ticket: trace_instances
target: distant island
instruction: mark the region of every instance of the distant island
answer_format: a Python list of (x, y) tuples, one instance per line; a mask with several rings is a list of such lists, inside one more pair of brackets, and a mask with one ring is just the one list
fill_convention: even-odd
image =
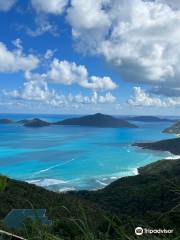
[(180, 137), (176, 138), (164, 140), (154, 142), (146, 143), (137, 143), (133, 144), (133, 146), (137, 146), (142, 148), (145, 149), (155, 150), (164, 151), (168, 151), (172, 153), (172, 154), (179, 155), (180, 153), (180, 138), (178, 138)]
[(174, 122), (175, 120), (164, 118), (157, 117), (153, 116), (136, 116), (134, 117), (130, 117), (126, 118), (126, 120), (133, 121), (152, 122)]
[(83, 116), (84, 117), (66, 119), (61, 121), (55, 122), (55, 123), (44, 121), (40, 119), (36, 118), (32, 119), (26, 119), (18, 121), (17, 122), (13, 120), (9, 119), (0, 119), (0, 123), (16, 123), (21, 124), (26, 127), (43, 127), (53, 125), (63, 125), (82, 126), (92, 127), (107, 128), (137, 128), (139, 127), (134, 124), (128, 122), (128, 121), (121, 119), (119, 119), (109, 115), (105, 115), (100, 113), (96, 113), (98, 114)]
[(31, 120), (22, 120), (17, 122), (20, 123), (27, 127), (42, 127), (51, 125), (51, 123), (47, 122), (37, 118), (35, 118)]
[(137, 126), (125, 120), (116, 118), (112, 116), (108, 115), (106, 115), (99, 113), (95, 113), (97, 114), (85, 116), (77, 118), (66, 119), (62, 121), (55, 123), (57, 125), (67, 125), (84, 126), (94, 127), (109, 128), (137, 128)]
[(168, 128), (166, 128), (163, 132), (163, 133), (176, 134), (180, 134), (180, 121), (177, 122)]
[[(15, 123), (21, 124), (27, 127), (42, 127), (52, 125), (62, 125), (81, 126), (97, 127), (106, 128), (137, 128), (138, 126), (128, 121), (153, 122), (174, 122), (175, 120), (163, 118), (161, 118), (153, 116), (140, 116), (130, 117), (124, 118), (126, 117), (120, 118), (114, 117), (110, 115), (100, 114), (102, 113), (96, 113), (96, 114), (79, 117), (75, 118), (71, 118), (56, 122), (49, 122), (42, 120), (38, 118), (30, 119), (26, 119), (18, 121), (17, 121), (10, 119), (0, 119), (0, 124), (4, 124)], [(178, 127), (180, 124), (180, 120), (175, 126), (174, 124), (174, 129)], [(174, 133), (173, 130), (172, 133)], [(169, 132), (170, 134), (170, 129)]]
[(11, 119), (5, 119), (7, 118), (3, 119), (0, 119), (0, 124), (8, 124), (16, 122), (15, 121)]

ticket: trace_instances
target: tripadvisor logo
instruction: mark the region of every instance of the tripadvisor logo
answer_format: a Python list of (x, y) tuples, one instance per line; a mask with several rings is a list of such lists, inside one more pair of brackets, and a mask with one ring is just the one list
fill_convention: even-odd
[(135, 229), (135, 234), (139, 236), (144, 234), (142, 233), (144, 232), (143, 229), (144, 228), (138, 227), (136, 228)]
[(136, 228), (135, 229), (135, 234), (138, 236), (145, 234), (171, 234), (175, 231), (174, 230), (170, 229), (153, 229), (138, 227)]

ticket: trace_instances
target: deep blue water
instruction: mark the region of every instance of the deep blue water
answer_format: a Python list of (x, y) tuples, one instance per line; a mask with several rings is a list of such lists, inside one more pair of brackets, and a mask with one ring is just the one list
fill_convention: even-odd
[[(94, 189), (101, 188), (118, 178), (124, 176), (136, 174), (136, 168), (169, 156), (169, 153), (165, 152), (143, 150), (130, 145), (135, 142), (144, 142), (158, 140), (173, 137), (173, 135), (163, 134), (161, 131), (172, 123), (167, 122), (155, 123), (145, 123), (135, 122), (140, 127), (136, 129), (105, 129), (88, 127), (68, 126), (51, 126), (40, 128), (29, 128), (16, 124), (0, 124), (0, 173), (8, 176), (12, 178), (29, 181), (56, 191), (61, 191), (69, 189)], [(56, 121), (70, 116), (47, 115), (35, 116), (42, 119), (52, 121)], [(2, 115), (1, 113), (0, 118), (7, 117), (13, 118), (17, 120), (35, 117), (31, 115)]]

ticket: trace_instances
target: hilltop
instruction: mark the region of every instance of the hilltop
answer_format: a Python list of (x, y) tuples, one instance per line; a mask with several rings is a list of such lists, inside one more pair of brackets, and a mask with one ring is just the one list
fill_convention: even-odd
[(63, 125), (82, 126), (94, 127), (109, 128), (137, 128), (137, 126), (125, 120), (116, 118), (112, 116), (108, 115), (100, 114), (102, 113), (96, 113), (98, 114), (83, 116), (84, 117), (66, 119), (64, 120), (53, 123), (42, 120), (37, 118), (31, 119), (27, 119), (21, 120), (16, 122), (10, 119), (1, 119), (0, 122), (5, 123), (16, 123), (21, 124), (26, 127), (41, 127), (53, 125)]
[(137, 128), (137, 126), (128, 122), (128, 121), (120, 119), (114, 117), (109, 115), (105, 115), (100, 113), (95, 113), (97, 114), (85, 116), (77, 118), (66, 119), (62, 121), (55, 123), (57, 125), (73, 125), (94, 127), (109, 128), (125, 128), (123, 127), (132, 128)]
[(20, 123), (27, 127), (42, 127), (51, 125), (51, 123), (47, 122), (37, 118), (33, 118), (35, 119), (28, 120), (24, 119), (26, 120), (23, 120), (17, 122)]

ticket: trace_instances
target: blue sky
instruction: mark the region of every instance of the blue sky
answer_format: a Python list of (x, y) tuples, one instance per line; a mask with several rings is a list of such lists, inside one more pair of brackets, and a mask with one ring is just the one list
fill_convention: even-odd
[(180, 32), (178, 28), (180, 21), (180, 7), (178, 1), (172, 0), (170, 4), (165, 0), (146, 1), (140, 0), (99, 0), (95, 2), (91, 0), (54, 0), (50, 1), (36, 0), (23, 1), (19, 0), (0, 1), (0, 112), (19, 113), (88, 113), (101, 112), (113, 114), (135, 114), (144, 115), (148, 114), (169, 115), (178, 115), (180, 107), (180, 73), (179, 68), (180, 54)]

